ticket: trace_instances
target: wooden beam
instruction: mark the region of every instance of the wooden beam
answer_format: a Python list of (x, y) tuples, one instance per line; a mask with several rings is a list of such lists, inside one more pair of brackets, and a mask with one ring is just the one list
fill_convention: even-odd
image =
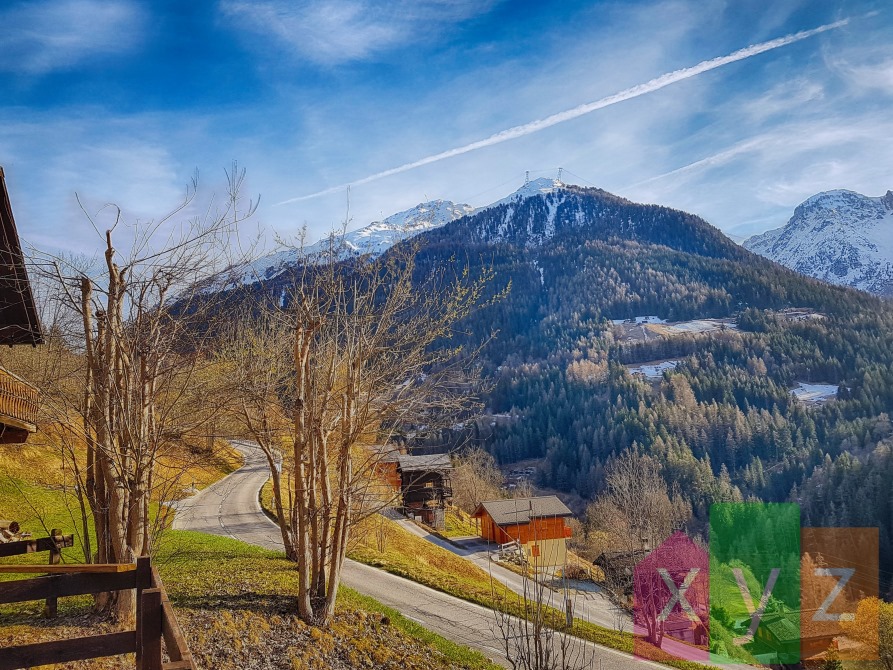
[(0, 582), (0, 604), (41, 600), (52, 597), (62, 597), (91, 594), (126, 589), (136, 588), (136, 572), (131, 570), (126, 572), (114, 573), (90, 573), (60, 574), (23, 580)]
[(37, 573), (42, 574), (101, 573), (114, 573), (134, 571), (137, 567), (133, 564), (72, 564), (56, 565), (25, 564), (21, 565), (0, 565), (0, 574)]
[[(51, 551), (54, 546), (52, 539), (48, 537), (17, 541), (6, 543), (0, 543), (0, 557), (6, 557), (36, 552)], [(57, 537), (56, 544), (61, 547), (70, 547), (74, 545), (73, 535), (65, 535), (61, 537), (61, 543)]]
[(187, 643), (178, 623), (174, 612), (156, 568), (152, 566), (153, 585), (161, 590), (162, 596), (162, 631), (168, 655), (171, 661), (181, 661), (189, 663), (189, 667), (193, 667), (191, 654)]
[(16, 670), (52, 664), (57, 664), (102, 657), (133, 653), (136, 648), (136, 631), (121, 632), (63, 640), (54, 641), (4, 648), (0, 658), (0, 670)]
[[(50, 536), (52, 546), (49, 552), (49, 566), (58, 566), (61, 562), (61, 542), (62, 538), (61, 533), (58, 529), (52, 529)], [(44, 611), (44, 617), (49, 618), (53, 617), (57, 614), (58, 606), (58, 598), (54, 596), (46, 599)]]

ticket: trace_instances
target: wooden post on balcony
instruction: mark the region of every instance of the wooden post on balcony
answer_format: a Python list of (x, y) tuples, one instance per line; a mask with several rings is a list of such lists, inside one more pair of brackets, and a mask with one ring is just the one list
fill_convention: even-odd
[[(63, 543), (60, 530), (53, 528), (50, 535), (51, 547), (49, 551), (49, 565), (58, 565), (61, 561), (61, 547)], [(51, 597), (46, 600), (44, 611), (44, 617), (49, 618), (53, 617), (57, 614), (58, 602), (58, 598)]]

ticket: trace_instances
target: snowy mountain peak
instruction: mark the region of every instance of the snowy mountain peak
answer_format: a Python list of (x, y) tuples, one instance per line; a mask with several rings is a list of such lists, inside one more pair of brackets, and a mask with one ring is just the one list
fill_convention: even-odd
[(836, 284), (854, 287), (880, 295), (893, 295), (893, 194), (889, 191), (882, 197), (868, 197), (849, 190), (834, 190), (817, 194), (809, 198), (795, 209), (794, 214), (785, 226), (750, 238), (743, 243), (746, 248), (767, 257), (801, 273)]
[(367, 255), (378, 256), (397, 243), (426, 231), (433, 230), (473, 212), (474, 208), (466, 204), (457, 204), (447, 200), (438, 199), (420, 204), (369, 224), (362, 228), (343, 234), (334, 232), (302, 250), (290, 249), (268, 255), (238, 270), (239, 278), (236, 282), (245, 284), (274, 277), (303, 260), (311, 259), (327, 252), (334, 247), (335, 254), (342, 259)]
[(479, 208), (474, 211), (480, 211), (523, 200), (533, 197), (547, 195), (558, 191), (565, 187), (564, 183), (556, 179), (546, 178), (539, 178), (526, 183), (520, 188), (508, 196), (488, 205)]
[[(473, 211), (471, 206), (463, 204), (456, 204), (450, 201), (440, 199), (419, 204), (412, 208), (389, 216), (381, 221), (374, 222), (358, 230), (345, 234), (344, 244), (361, 253), (380, 253), (397, 242), (425, 231), (440, 227)], [(387, 245), (380, 249), (382, 244)]]
[[(472, 212), (473, 208), (469, 205), (456, 203), (440, 199), (419, 204), (412, 208), (399, 212), (354, 231), (344, 234), (343, 238), (337, 241), (343, 248), (342, 255), (346, 257), (353, 256), (361, 256), (366, 254), (379, 255), (395, 244), (423, 232), (437, 228)], [(325, 238), (305, 250), (309, 254), (320, 252), (328, 249), (332, 238)]]
[(540, 195), (549, 194), (565, 185), (557, 179), (543, 178), (538, 178), (525, 184), (509, 197), (513, 199), (520, 199)]

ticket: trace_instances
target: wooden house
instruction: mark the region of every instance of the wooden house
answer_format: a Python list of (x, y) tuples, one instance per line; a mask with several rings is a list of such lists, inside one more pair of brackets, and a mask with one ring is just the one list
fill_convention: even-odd
[(397, 468), (397, 457), (403, 454), (399, 447), (388, 445), (372, 445), (368, 447), (373, 471), (380, 481), (384, 482), (394, 493), (401, 490), (401, 478)]
[(516, 541), (528, 561), (540, 567), (548, 567), (564, 565), (567, 553), (565, 540), (571, 536), (571, 531), (565, 520), (573, 514), (556, 496), (535, 497), (481, 502), (472, 515), (479, 523), (479, 532), (482, 539), (502, 545)]
[[(4, 170), (0, 167), (0, 240), (0, 345), (40, 344), (43, 340), (30, 283), (28, 278), (7, 190)], [(36, 429), (39, 396), (37, 388), (15, 375), (0, 367), (0, 443), (23, 443)]]
[(757, 642), (761, 648), (771, 650), (774, 660), (768, 656), (759, 658), (773, 663), (791, 664), (791, 659), (808, 660), (822, 659), (830, 649), (838, 649), (838, 637), (842, 636), (840, 624), (835, 621), (814, 621), (813, 616), (817, 610), (766, 613), (762, 619), (756, 633)]
[(452, 498), (452, 492), (450, 474), (453, 466), (448, 454), (423, 455), (413, 455), (397, 454), (396, 459), (396, 473), (399, 477), (400, 489), (404, 510), (408, 514), (418, 517), (425, 523), (437, 529), (444, 528), (444, 514), (447, 501)]

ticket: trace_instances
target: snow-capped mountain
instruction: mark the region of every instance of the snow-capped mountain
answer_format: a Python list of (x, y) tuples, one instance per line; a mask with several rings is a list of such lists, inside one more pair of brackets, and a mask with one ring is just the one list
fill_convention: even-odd
[(893, 295), (893, 192), (889, 191), (882, 197), (870, 197), (846, 190), (833, 190), (812, 196), (796, 208), (794, 214), (785, 226), (750, 238), (743, 243), (744, 247), (799, 272), (834, 284), (853, 287), (879, 295)]
[(653, 205), (639, 205), (597, 188), (585, 188), (548, 178), (541, 178), (526, 183), (513, 193), (491, 204), (476, 208), (443, 200), (428, 202), (346, 234), (334, 234), (300, 251), (288, 250), (269, 255), (247, 266), (232, 270), (226, 280), (226, 287), (272, 279), (300, 263), (313, 262), (314, 256), (323, 257), (334, 251), (338, 259), (382, 254), (399, 241), (423, 234), (427, 244), (445, 244), (451, 249), (467, 244), (506, 244), (532, 249), (545, 245), (557, 235), (579, 234), (586, 238), (622, 238), (666, 245), (682, 244), (686, 251), (709, 255), (745, 253), (716, 229), (693, 215)]
[(272, 278), (301, 259), (312, 258), (332, 251), (341, 259), (367, 255), (378, 256), (397, 243), (427, 231), (435, 229), (475, 211), (469, 204), (458, 204), (445, 200), (435, 200), (420, 204), (354, 231), (343, 234), (335, 233), (299, 251), (294, 249), (278, 252), (259, 259), (246, 268), (243, 274), (243, 283)]
[[(540, 178), (527, 183), (510, 195), (493, 203), (476, 209), (466, 204), (459, 204), (446, 200), (438, 200), (422, 203), (416, 206), (342, 235), (336, 232), (299, 251), (295, 249), (284, 250), (265, 256), (237, 271), (231, 271), (227, 284), (232, 285), (273, 278), (302, 260), (312, 259), (333, 251), (340, 260), (367, 255), (379, 256), (398, 242), (441, 227), (464, 216), (503, 205), (512, 205), (536, 196), (545, 196), (556, 192), (565, 187), (563, 183), (554, 179)], [(238, 280), (231, 276), (237, 274)]]
[(526, 183), (516, 191), (508, 196), (488, 205), (478, 208), (476, 212), (506, 204), (508, 204), (532, 197), (551, 194), (566, 186), (564, 183), (556, 179), (544, 178), (539, 178)]

